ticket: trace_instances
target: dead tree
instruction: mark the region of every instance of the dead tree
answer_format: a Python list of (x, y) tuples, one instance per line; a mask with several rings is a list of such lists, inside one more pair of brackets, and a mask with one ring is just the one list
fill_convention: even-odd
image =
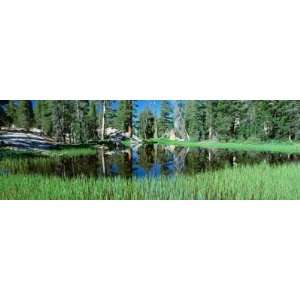
[(181, 139), (185, 140), (189, 140), (190, 139), (187, 131), (185, 127), (185, 121), (182, 114), (181, 108), (178, 103), (176, 103), (174, 119), (174, 127), (176, 136), (177, 136)]

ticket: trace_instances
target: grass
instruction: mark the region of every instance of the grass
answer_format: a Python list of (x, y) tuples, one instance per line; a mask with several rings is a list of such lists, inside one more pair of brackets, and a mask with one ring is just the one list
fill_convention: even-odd
[(97, 178), (80, 178), (66, 179), (58, 177), (48, 177), (37, 175), (4, 175), (0, 177), (0, 199), (120, 199), (238, 199), (300, 199), (300, 166), (296, 164), (288, 164), (273, 167), (263, 163), (262, 164), (250, 166), (242, 166), (234, 168), (226, 168), (221, 170), (202, 173), (195, 176), (182, 176), (134, 179), (126, 179), (122, 177), (108, 178), (109, 177)]
[(122, 141), (122, 144), (127, 147), (130, 147), (131, 145), (131, 140), (129, 139)]
[(10, 159), (19, 158), (34, 158), (38, 157), (42, 155), (41, 152), (33, 151), (22, 150), (18, 150), (7, 148), (0, 148), (0, 162), (1, 160), (1, 159), (10, 158)]
[(0, 148), (0, 159), (7, 158), (25, 158), (48, 157), (71, 157), (91, 155), (95, 155), (97, 151), (96, 147), (92, 145), (64, 145), (59, 148), (55, 149), (43, 150), (35, 150), (17, 149), (13, 149), (8, 147), (6, 148)]
[(44, 155), (54, 157), (60, 156), (67, 157), (85, 156), (88, 155), (94, 155), (98, 152), (97, 151), (96, 147), (92, 145), (65, 145), (58, 149), (54, 149), (43, 152)]
[(201, 142), (185, 141), (176, 141), (165, 139), (151, 139), (145, 143), (157, 143), (163, 145), (173, 145), (185, 147), (196, 147), (205, 148), (226, 149), (240, 151), (249, 151), (266, 152), (285, 153), (290, 154), (295, 153), (300, 153), (300, 144), (296, 143), (282, 143), (278, 142), (266, 143), (261, 143), (239, 142), (241, 141), (233, 142), (219, 142), (205, 141)]

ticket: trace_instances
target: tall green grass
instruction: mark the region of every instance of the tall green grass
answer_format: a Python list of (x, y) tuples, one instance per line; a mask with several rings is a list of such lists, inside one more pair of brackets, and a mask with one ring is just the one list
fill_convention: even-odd
[(243, 166), (207, 172), (193, 176), (181, 176), (150, 178), (139, 178), (126, 179), (122, 177), (109, 178), (105, 177), (99, 178), (80, 178), (68, 179), (57, 177), (50, 177), (30, 175), (6, 175), (0, 176), (0, 199), (145, 199), (149, 200), (156, 199), (256, 199), (300, 199), (300, 166), (296, 164), (289, 164), (277, 166), (269, 166), (268, 164), (262, 163), (262, 164), (250, 166)]
[(81, 156), (94, 155), (98, 152), (94, 145), (64, 145), (56, 149), (42, 150), (35, 150), (29, 149), (31, 150), (22, 149), (0, 148), (0, 159), (5, 157), (14, 158), (32, 158), (44, 156), (49, 157), (72, 157)]
[(43, 153), (44, 155), (53, 157), (58, 156), (69, 157), (82, 156), (91, 155), (95, 155), (97, 151), (97, 150), (95, 146), (83, 145), (74, 146), (76, 145), (71, 145), (69, 146), (63, 146), (59, 149), (55, 149), (46, 151)]
[(200, 142), (186, 141), (180, 141), (165, 139), (152, 139), (147, 142), (150, 143), (157, 143), (163, 145), (173, 145), (185, 147), (213, 148), (218, 149), (226, 149), (240, 151), (248, 151), (267, 152), (286, 153), (290, 154), (295, 153), (300, 153), (300, 144), (296, 143), (282, 143), (278, 142), (266, 143), (260, 143), (238, 142), (227, 142), (227, 143), (207, 141)]

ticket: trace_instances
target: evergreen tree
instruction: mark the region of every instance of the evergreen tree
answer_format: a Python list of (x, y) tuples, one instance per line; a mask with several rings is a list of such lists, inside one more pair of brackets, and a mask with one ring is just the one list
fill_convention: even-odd
[(173, 109), (169, 101), (165, 100), (166, 101), (160, 101), (160, 115), (158, 121), (158, 135), (161, 136), (165, 134), (168, 131), (173, 128)]
[(287, 118), (285, 125), (285, 132), (288, 136), (289, 141), (294, 140), (300, 140), (300, 122), (299, 124), (300, 116), (300, 101), (285, 101), (286, 105), (286, 110), (285, 112), (287, 116), (286, 118)]
[(74, 123), (73, 128), (74, 133), (76, 142), (78, 143), (82, 143), (87, 142), (88, 138), (88, 125), (87, 116), (89, 109), (89, 101), (87, 100), (77, 100), (79, 101), (75, 101), (75, 110), (76, 118)]
[(190, 137), (196, 140), (205, 139), (205, 129), (206, 131), (205, 124), (206, 117), (205, 112), (205, 105), (203, 101), (200, 101), (188, 100), (186, 105), (185, 116), (186, 128)]
[(43, 109), (43, 105), (44, 101), (40, 100), (41, 101), (37, 101), (36, 104), (34, 111), (35, 125), (37, 128), (42, 129), (42, 125)]
[(96, 102), (94, 101), (90, 101), (89, 104), (89, 111), (87, 116), (88, 120), (88, 138), (93, 140), (97, 138), (97, 113)]
[(46, 101), (41, 101), (40, 106), (41, 106), (41, 110), (40, 123), (41, 128), (46, 135), (51, 136), (52, 134), (53, 127), (52, 116), (52, 101), (48, 100), (44, 100)]
[(7, 101), (0, 100), (0, 126), (2, 126), (6, 125), (7, 121), (7, 116), (6, 114), (5, 107), (7, 103)]
[(144, 140), (149, 139), (154, 137), (155, 129), (155, 117), (154, 115), (149, 108), (146, 108), (140, 115), (139, 119), (140, 129), (140, 135)]
[(8, 102), (7, 113), (7, 119), (9, 126), (14, 125), (17, 123), (17, 107), (15, 101), (11, 100)]
[(132, 127), (133, 107), (133, 101), (129, 100), (119, 101), (119, 107), (117, 111), (116, 118), (116, 126), (119, 130), (126, 131), (130, 137), (132, 134)]
[(34, 117), (32, 103), (30, 100), (21, 100), (23, 101), (19, 101), (19, 105), (17, 111), (17, 122), (19, 127), (24, 128), (27, 130), (28, 130), (33, 126), (34, 122)]
[(217, 102), (219, 101), (205, 101), (206, 110), (205, 115), (206, 113), (206, 135), (209, 140), (212, 140), (216, 135), (216, 128), (215, 124), (217, 111)]
[(65, 142), (65, 130), (64, 117), (65, 117), (64, 110), (64, 101), (54, 100), (56, 101), (52, 101), (52, 128), (54, 137), (57, 142)]
[(114, 101), (110, 100), (106, 100), (106, 112), (105, 119), (106, 127), (115, 127), (115, 122), (116, 112), (113, 106)]

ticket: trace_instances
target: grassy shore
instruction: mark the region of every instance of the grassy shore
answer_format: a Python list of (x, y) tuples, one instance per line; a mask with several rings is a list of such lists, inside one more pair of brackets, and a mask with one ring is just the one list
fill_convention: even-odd
[(59, 148), (61, 149), (56, 149), (50, 150), (43, 152), (44, 155), (54, 157), (60, 156), (67, 157), (85, 156), (88, 155), (94, 155), (98, 152), (97, 151), (96, 147), (92, 145), (66, 145)]
[(300, 199), (300, 166), (295, 164), (284, 165), (273, 167), (263, 163), (258, 165), (223, 169), (221, 170), (199, 174), (195, 176), (182, 176), (151, 178), (134, 179), (126, 179), (121, 177), (109, 178), (86, 178), (66, 179), (58, 177), (52, 177), (29, 175), (4, 175), (0, 177), (0, 199), (150, 199), (251, 199)]
[(49, 157), (71, 157), (91, 155), (96, 155), (97, 151), (96, 147), (92, 145), (66, 145), (56, 149), (42, 150), (37, 150), (15, 149), (7, 147), (0, 149), (0, 158), (26, 158)]
[(290, 154), (295, 153), (300, 153), (300, 144), (296, 143), (282, 143), (278, 142), (266, 143), (261, 143), (239, 142), (240, 141), (234, 142), (221, 142), (205, 141), (201, 142), (185, 141), (180, 141), (164, 139), (152, 139), (146, 142), (149, 143), (157, 143), (163, 145), (173, 145), (185, 147), (189, 147), (194, 148), (192, 147), (206, 148), (225, 149), (239, 151), (248, 151), (267, 152), (286, 153)]

